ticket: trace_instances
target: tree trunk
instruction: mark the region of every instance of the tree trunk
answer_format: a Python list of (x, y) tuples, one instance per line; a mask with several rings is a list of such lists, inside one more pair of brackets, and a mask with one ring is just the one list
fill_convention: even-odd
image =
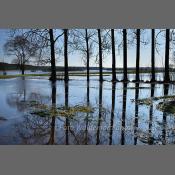
[(25, 73), (25, 65), (23, 63), (21, 66), (21, 72), (23, 76)]
[(50, 80), (54, 82), (56, 81), (56, 72), (55, 57), (55, 43), (53, 33), (53, 29), (49, 29), (50, 42), (51, 56), (51, 75)]
[(123, 68), (124, 74), (123, 81), (127, 81), (128, 80), (127, 75), (127, 30), (125, 29), (123, 29)]
[(68, 29), (64, 29), (64, 63), (65, 77), (65, 81), (68, 81), (69, 80), (68, 69)]
[(154, 82), (155, 80), (155, 29), (152, 29), (152, 38), (151, 53), (151, 60), (152, 72), (152, 76), (151, 81)]
[(102, 59), (102, 46), (101, 35), (101, 31), (102, 30), (98, 29), (98, 34), (99, 48), (99, 73), (100, 71), (99, 81), (102, 82), (103, 80), (103, 71), (102, 68), (103, 70)]
[(169, 72), (169, 54), (170, 40), (170, 29), (166, 29), (166, 38), (165, 53), (165, 73), (164, 80), (165, 82), (169, 82), (170, 81)]
[(111, 34), (112, 48), (112, 81), (116, 81), (116, 67), (115, 52), (115, 38), (114, 29), (111, 29)]
[(137, 39), (136, 55), (136, 81), (139, 81), (140, 79), (139, 75), (140, 61), (140, 29), (137, 29), (136, 35)]
[(85, 39), (86, 37), (86, 45), (87, 59), (87, 81), (89, 81), (89, 56), (90, 58), (89, 53), (89, 44), (88, 31), (89, 30), (85, 29), (86, 35)]

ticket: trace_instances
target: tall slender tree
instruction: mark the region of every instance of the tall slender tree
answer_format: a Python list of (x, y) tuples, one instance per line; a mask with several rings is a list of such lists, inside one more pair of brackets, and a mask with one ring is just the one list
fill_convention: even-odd
[(64, 65), (65, 77), (65, 81), (68, 81), (69, 80), (68, 65), (68, 29), (64, 29)]
[(151, 65), (152, 69), (151, 70), (152, 74), (151, 81), (154, 82), (155, 80), (155, 29), (152, 29), (151, 32)]
[(87, 59), (87, 81), (89, 81), (89, 61), (90, 57), (89, 48), (89, 40), (88, 33), (88, 29), (85, 29), (85, 35), (86, 45)]
[(112, 48), (112, 81), (116, 81), (117, 80), (116, 77), (116, 65), (115, 50), (115, 36), (114, 29), (111, 29), (111, 34)]
[(50, 45), (51, 53), (50, 51), (51, 55), (51, 74), (50, 81), (51, 79), (54, 83), (56, 80), (56, 71), (55, 56), (55, 42), (53, 33), (53, 29), (49, 29), (49, 34), (50, 38), (49, 42), (50, 40)]
[(99, 47), (99, 74), (100, 72), (99, 81), (102, 82), (103, 80), (103, 65), (102, 61), (103, 63), (102, 58), (102, 45), (101, 34), (101, 30), (99, 29), (97, 29), (98, 33), (98, 37)]
[(124, 73), (123, 76), (124, 74), (123, 81), (127, 81), (128, 80), (127, 75), (127, 29), (123, 29), (123, 71)]
[(169, 82), (170, 81), (169, 70), (169, 56), (170, 42), (170, 29), (166, 29), (166, 36), (165, 51), (165, 71), (164, 80), (165, 82)]
[(95, 41), (94, 36), (96, 35), (97, 31), (93, 29), (74, 29), (70, 31), (69, 44), (73, 51), (78, 51), (82, 55), (82, 59), (86, 67), (87, 71), (87, 81), (91, 80), (90, 79), (90, 67), (89, 69), (90, 63), (90, 59), (92, 56), (94, 49), (94, 43), (96, 43), (96, 39)]
[(137, 43), (136, 50), (136, 81), (140, 81), (139, 73), (140, 65), (140, 29), (137, 29), (136, 34)]

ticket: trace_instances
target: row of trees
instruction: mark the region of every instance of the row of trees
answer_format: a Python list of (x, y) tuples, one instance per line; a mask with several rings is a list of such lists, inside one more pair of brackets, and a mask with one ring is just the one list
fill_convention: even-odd
[[(90, 60), (94, 54), (92, 53), (97, 53), (96, 57), (96, 61), (99, 65), (99, 81), (103, 82), (103, 60), (106, 54), (112, 53), (112, 80), (113, 82), (117, 81), (116, 72), (116, 43), (115, 30), (113, 29), (72, 29), (71, 30), (65, 29), (61, 30), (51, 29), (28, 29), (24, 30), (13, 30), (13, 34), (9, 40), (5, 43), (4, 48), (5, 52), (9, 55), (15, 55), (16, 59), (13, 61), (18, 64), (23, 74), (25, 69), (25, 64), (29, 63), (32, 59), (36, 60), (37, 57), (37, 62), (43, 64), (51, 64), (51, 75), (50, 80), (54, 82), (57, 80), (56, 69), (56, 56), (63, 53), (64, 59), (64, 73), (65, 81), (69, 81), (69, 70), (68, 57), (70, 52), (75, 51), (80, 52), (87, 68), (87, 81), (91, 80), (90, 79)], [(123, 81), (128, 81), (128, 72), (127, 57), (128, 45), (133, 44), (136, 40), (136, 58), (135, 81), (138, 82), (140, 81), (140, 49), (141, 43), (145, 42), (141, 40), (142, 30), (141, 29), (131, 30), (133, 35), (128, 39), (128, 29), (123, 29), (121, 35), (123, 36), (123, 40), (117, 45), (123, 48)], [(166, 29), (165, 34), (165, 63), (164, 82), (170, 82), (169, 68), (170, 56), (169, 57), (170, 47), (170, 29)], [(152, 82), (156, 81), (155, 74), (155, 54), (156, 42), (155, 29), (151, 29), (151, 71), (151, 80)], [(93, 46), (97, 45), (98, 47)], [(158, 32), (161, 33), (162, 31)], [(99, 48), (96, 50), (94, 49)]]

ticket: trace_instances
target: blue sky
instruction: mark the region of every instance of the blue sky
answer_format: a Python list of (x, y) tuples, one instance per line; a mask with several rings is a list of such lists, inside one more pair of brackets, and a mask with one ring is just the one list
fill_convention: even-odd
[[(0, 29), (0, 61), (2, 61), (4, 57), (5, 62), (11, 63), (12, 59), (11, 57), (6, 56), (4, 52), (3, 51), (3, 46), (9, 37), (9, 30), (7, 29)], [(140, 54), (141, 56), (140, 65), (143, 66), (150, 66), (151, 54), (151, 45), (149, 44), (145, 46), (141, 45), (141, 50)], [(164, 37), (162, 33), (162, 36), (159, 37), (159, 43), (161, 43), (161, 46), (160, 44), (159, 49), (160, 53), (158, 55), (156, 52), (156, 66), (160, 67), (163, 66), (164, 58)], [(69, 54), (69, 65), (72, 66), (84, 66), (84, 64), (81, 58), (82, 58), (82, 55), (77, 52), (72, 54)], [(128, 48), (128, 67), (134, 67), (135, 65), (136, 49), (134, 45), (132, 48)], [(116, 63), (117, 67), (122, 67), (123, 65), (123, 61), (122, 48), (119, 53), (117, 48), (116, 51)], [(111, 67), (111, 54), (110, 54), (104, 58), (103, 66), (106, 67)], [(144, 38), (145, 37), (150, 40), (151, 35), (151, 31), (150, 29), (146, 29), (144, 34)], [(61, 57), (58, 58), (57, 64), (58, 66), (63, 65), (63, 58)], [(95, 62), (95, 58), (91, 58), (90, 65), (93, 66), (98, 66)], [(117, 32), (115, 34), (116, 40), (120, 37), (121, 40), (121, 34), (120, 36)], [(158, 32), (158, 30), (155, 31)]]

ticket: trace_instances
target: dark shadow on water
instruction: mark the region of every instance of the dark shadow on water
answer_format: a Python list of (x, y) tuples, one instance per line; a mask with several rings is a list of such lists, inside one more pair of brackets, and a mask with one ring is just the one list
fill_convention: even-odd
[(137, 137), (138, 123), (138, 119), (139, 115), (138, 117), (139, 110), (139, 106), (137, 102), (137, 101), (139, 98), (139, 83), (136, 83), (135, 86), (135, 115), (134, 130), (134, 145), (137, 145)]
[[(48, 144), (51, 145), (55, 144), (55, 122), (56, 118), (55, 117), (57, 116), (52, 116), (51, 122), (51, 126), (50, 137)], [(53, 82), (51, 83), (52, 91), (52, 95), (51, 93), (52, 99), (52, 106), (53, 110), (56, 110), (56, 81), (55, 83)]]
[[(85, 121), (86, 121), (85, 132), (85, 139), (84, 144), (87, 145), (88, 145), (88, 140), (89, 142), (88, 136), (88, 132), (89, 118), (89, 113), (87, 113)], [(87, 102), (87, 106), (90, 106), (90, 83), (91, 82), (87, 81), (87, 94), (86, 98)]]
[(123, 83), (123, 99), (122, 114), (122, 120), (121, 135), (121, 145), (124, 145), (125, 143), (125, 127), (126, 113), (126, 108), (127, 94), (127, 83)]
[(116, 86), (116, 82), (113, 82), (112, 85), (112, 94), (111, 99), (112, 99), (111, 114), (110, 126), (109, 139), (109, 145), (112, 145), (113, 133), (114, 118), (115, 116), (115, 96)]
[[(166, 145), (167, 144), (166, 133), (167, 125), (166, 127), (167, 123), (167, 113), (165, 112), (163, 112), (163, 119), (162, 124), (163, 122), (162, 133), (162, 145)], [(164, 96), (167, 96), (169, 91), (169, 84), (165, 84), (163, 88), (164, 88)]]
[[(68, 108), (69, 106), (69, 82), (67, 81), (65, 81), (65, 108)], [(69, 135), (70, 125), (68, 117), (66, 117), (65, 126), (65, 133), (66, 137), (65, 144), (68, 145), (69, 145)]]
[[(153, 138), (152, 131), (153, 117), (153, 104), (150, 105), (149, 114), (149, 123), (148, 138), (148, 144), (151, 145), (152, 145), (154, 141)], [(154, 96), (155, 86), (155, 84), (151, 84), (151, 98), (155, 97)]]
[(99, 82), (99, 116), (98, 121), (97, 132), (96, 141), (96, 145), (99, 145), (100, 143), (100, 130), (102, 119), (102, 115), (103, 101), (102, 103), (103, 99), (103, 82)]

